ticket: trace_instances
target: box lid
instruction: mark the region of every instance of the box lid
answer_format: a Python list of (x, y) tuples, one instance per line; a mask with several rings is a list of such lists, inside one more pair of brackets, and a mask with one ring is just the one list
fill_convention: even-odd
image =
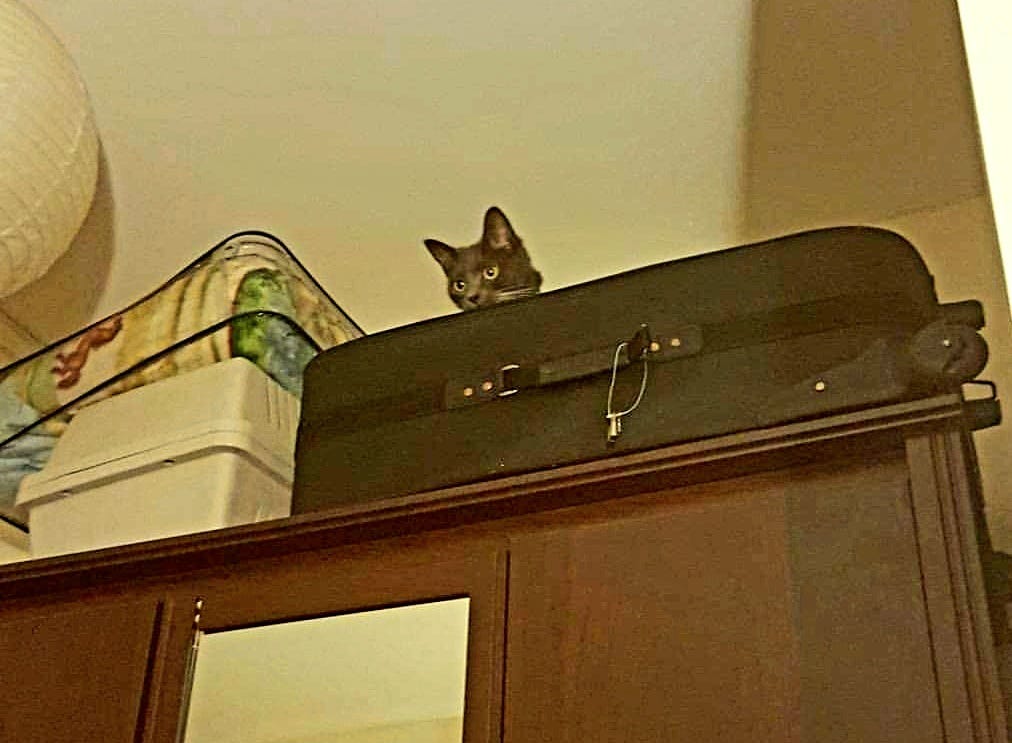
[(242, 421), (227, 420), (211, 430), (205, 428), (179, 432), (178, 436), (170, 440), (149, 439), (149, 446), (141, 442), (131, 451), (118, 452), (99, 462), (89, 462), (66, 469), (47, 468), (24, 478), (17, 495), (17, 506), (32, 506), (106, 483), (137, 477), (154, 468), (172, 466), (180, 462), (222, 451), (235, 453), (290, 485), (295, 471), (292, 458), (269, 448), (256, 438), (250, 424)]

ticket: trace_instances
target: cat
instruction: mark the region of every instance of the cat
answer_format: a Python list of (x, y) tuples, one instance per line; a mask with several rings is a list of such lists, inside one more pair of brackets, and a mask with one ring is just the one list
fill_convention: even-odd
[(540, 290), (543, 276), (535, 269), (521, 240), (502, 211), (493, 205), (485, 213), (482, 237), (475, 245), (455, 248), (435, 239), (425, 239), (424, 244), (446, 274), (448, 297), (460, 310), (467, 311), (536, 295)]

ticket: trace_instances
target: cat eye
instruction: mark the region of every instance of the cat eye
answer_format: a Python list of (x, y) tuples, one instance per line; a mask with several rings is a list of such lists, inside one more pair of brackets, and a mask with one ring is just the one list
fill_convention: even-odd
[(484, 269), (484, 277), (489, 280), (492, 280), (498, 277), (499, 273), (499, 269), (497, 265), (490, 265)]
[(454, 292), (461, 293), (465, 291), (466, 287), (466, 283), (462, 280), (456, 280), (452, 282), (452, 288)]

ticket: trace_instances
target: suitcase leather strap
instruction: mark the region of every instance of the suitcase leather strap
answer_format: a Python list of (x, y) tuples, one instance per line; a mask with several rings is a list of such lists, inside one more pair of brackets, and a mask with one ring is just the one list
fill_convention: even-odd
[(622, 368), (646, 357), (659, 361), (694, 355), (702, 351), (702, 332), (700, 327), (695, 325), (672, 326), (664, 335), (654, 335), (646, 325), (642, 325), (630, 339), (617, 344), (571, 355), (528, 363), (507, 364), (486, 374), (448, 379), (444, 387), (444, 409), (448, 410), (480, 403), (511, 395), (522, 390), (550, 386)]
[[(916, 322), (919, 316), (897, 295), (852, 294), (745, 316), (731, 322), (717, 322), (707, 325), (682, 324), (666, 327), (661, 335), (652, 334), (644, 325), (629, 341), (626, 351), (619, 356), (618, 369), (644, 356), (651, 361), (665, 361), (701, 353), (704, 345), (709, 353), (865, 323), (891, 323)], [(612, 370), (616, 348), (612, 346), (568, 356), (531, 363), (508, 364), (485, 374), (468, 378), (451, 378), (445, 385), (445, 410), (491, 401), (525, 389), (548, 386)]]
[[(335, 411), (331, 424), (353, 429), (361, 429), (493, 401), (524, 390), (549, 386), (619, 369), (644, 358), (661, 362), (694, 355), (704, 350), (709, 353), (752, 344), (867, 323), (900, 326), (916, 323), (918, 314), (897, 296), (854, 294), (744, 317), (732, 322), (714, 323), (709, 325), (673, 324), (656, 333), (642, 325), (630, 339), (609, 347), (595, 349), (566, 356), (530, 362), (508, 363), (482, 374), (449, 378), (445, 382), (407, 389), (398, 395), (352, 404)], [(616, 355), (616, 348), (625, 345), (621, 352)]]
[(685, 325), (674, 328), (665, 336), (653, 336), (646, 326), (641, 326), (630, 339), (616, 345), (622, 347), (616, 362), (616, 346), (596, 349), (563, 357), (522, 364), (506, 364), (485, 374), (451, 378), (444, 382), (409, 388), (396, 395), (343, 406), (334, 412), (323, 427), (340, 426), (349, 430), (358, 430), (500, 399), (523, 390), (562, 383), (625, 367), (649, 354), (652, 361), (696, 354), (702, 349), (702, 332), (698, 326)]

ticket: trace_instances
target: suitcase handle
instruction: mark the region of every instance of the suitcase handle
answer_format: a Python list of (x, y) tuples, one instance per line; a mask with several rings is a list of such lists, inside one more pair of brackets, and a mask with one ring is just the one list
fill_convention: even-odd
[(617, 364), (621, 368), (637, 361), (650, 349), (652, 341), (648, 326), (643, 324), (629, 340), (620, 342), (616, 361), (616, 346), (604, 348), (527, 365), (509, 364), (501, 368), (497, 377), (501, 397), (527, 388), (540, 387), (570, 381), (610, 370)]
[(651, 358), (695, 354), (702, 348), (702, 335), (698, 326), (686, 326), (666, 339), (652, 336), (646, 325), (641, 325), (629, 340), (620, 342), (621, 351), (615, 363), (616, 346), (539, 362), (519, 364), (509, 363), (484, 374), (452, 378), (448, 380), (405, 389), (395, 396), (366, 400), (338, 408), (323, 422), (317, 422), (314, 427), (321, 430), (331, 425), (349, 429), (362, 429), (491, 401), (512, 395), (524, 389), (554, 384), (623, 368), (649, 354)]
[(978, 331), (985, 327), (985, 317), (982, 303), (977, 300), (967, 300), (956, 302), (939, 304), (940, 315), (946, 322), (970, 327)]
[(970, 430), (975, 431), (999, 425), (1002, 421), (1002, 410), (1000, 401), (998, 397), (997, 387), (993, 382), (986, 380), (972, 380), (964, 384), (986, 387), (990, 396), (985, 398), (964, 398), (964, 413)]
[[(628, 340), (605, 348), (599, 348), (567, 356), (526, 363), (508, 363), (488, 373), (451, 378), (444, 385), (444, 408), (448, 410), (484, 402), (514, 394), (522, 390), (544, 387), (571, 381), (623, 368), (645, 357), (653, 361), (661, 361), (698, 354), (703, 347), (703, 332), (698, 325), (673, 326), (663, 335), (653, 335), (647, 325), (642, 324)], [(620, 348), (616, 362), (616, 346)]]

